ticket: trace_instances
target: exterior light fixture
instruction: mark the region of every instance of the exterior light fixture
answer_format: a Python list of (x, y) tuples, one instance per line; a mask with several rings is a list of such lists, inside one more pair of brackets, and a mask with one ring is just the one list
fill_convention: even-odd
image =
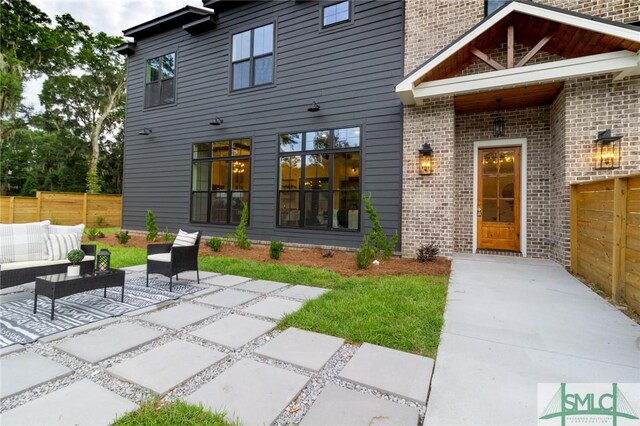
[(307, 110), (307, 111), (312, 112), (318, 112), (320, 109), (320, 107), (314, 100), (312, 104)]
[(493, 133), (494, 137), (503, 137), (505, 134), (505, 122), (504, 118), (500, 113), (500, 106), (502, 99), (503, 98), (497, 98), (496, 101), (498, 105), (498, 116), (494, 119), (493, 128)]
[(215, 126), (219, 126), (222, 125), (224, 121), (220, 118), (217, 116), (213, 117), (215, 118), (208, 124)]
[(148, 128), (145, 127), (143, 130), (138, 133), (140, 135), (147, 136), (151, 134), (152, 133), (152, 129)]
[(106, 249), (101, 249), (96, 256), (96, 273), (107, 273), (110, 269), (110, 252)]
[(420, 175), (428, 175), (432, 174), (432, 155), (433, 151), (429, 143), (424, 143), (422, 147), (419, 151)]
[(617, 169), (620, 168), (620, 161), (621, 157), (620, 148), (620, 141), (623, 136), (612, 136), (610, 128), (606, 130), (598, 132), (598, 136), (595, 142), (594, 165), (595, 170)]

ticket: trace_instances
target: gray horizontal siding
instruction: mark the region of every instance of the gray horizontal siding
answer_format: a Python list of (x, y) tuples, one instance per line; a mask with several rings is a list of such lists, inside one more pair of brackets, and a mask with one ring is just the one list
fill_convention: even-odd
[[(284, 228), (276, 227), (277, 167), (277, 138), (279, 133), (361, 125), (363, 132), (361, 184), (363, 193), (371, 193), (383, 226), (390, 232), (401, 227), (402, 106), (394, 93), (394, 84), (403, 76), (403, 1), (358, 1), (355, 5), (355, 22), (322, 31), (319, 26), (319, 7), (317, 2), (249, 2), (219, 15), (216, 29), (194, 37), (178, 28), (138, 42), (136, 53), (128, 59), (128, 73), (123, 211), (123, 227), (144, 230), (146, 209), (153, 209), (159, 228), (199, 227), (208, 235), (223, 235), (233, 230), (233, 226), (189, 225), (191, 162), (191, 147), (193, 143), (248, 136), (253, 140), (252, 169), (250, 238), (263, 240), (276, 239), (291, 242), (355, 247), (361, 243), (362, 232), (353, 232)], [(276, 62), (275, 85), (229, 93), (230, 34), (276, 21)], [(146, 58), (177, 51), (176, 104), (144, 110), (144, 66)], [(315, 99), (321, 106), (321, 112), (311, 113), (305, 110)], [(214, 127), (208, 124), (216, 114), (224, 119), (224, 126)], [(144, 127), (153, 129), (151, 136), (141, 136), (137, 133)], [(370, 224), (364, 218), (361, 222), (365, 231)]]

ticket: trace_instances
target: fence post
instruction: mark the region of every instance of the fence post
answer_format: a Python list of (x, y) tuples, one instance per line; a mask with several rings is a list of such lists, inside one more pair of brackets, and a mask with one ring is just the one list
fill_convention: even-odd
[(36, 214), (37, 218), (36, 221), (41, 221), (41, 209), (42, 205), (41, 192), (37, 190), (36, 195), (37, 204), (36, 209)]
[(8, 222), (11, 224), (14, 223), (14, 219), (15, 203), (15, 197), (11, 196), (9, 202), (9, 218)]
[(615, 178), (614, 185), (614, 206), (613, 229), (613, 245), (612, 268), (612, 299), (616, 302), (620, 300), (620, 296), (623, 292), (625, 271), (626, 228), (627, 192), (627, 184), (628, 182), (626, 178)]
[(577, 273), (578, 269), (578, 200), (579, 194), (578, 185), (575, 184), (570, 186), (570, 266), (572, 273)]
[(88, 219), (88, 195), (85, 191), (83, 198), (83, 222), (86, 226)]

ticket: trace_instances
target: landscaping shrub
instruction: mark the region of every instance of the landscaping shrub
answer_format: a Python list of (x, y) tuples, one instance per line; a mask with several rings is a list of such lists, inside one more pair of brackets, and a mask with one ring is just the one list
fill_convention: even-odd
[(249, 212), (248, 204), (243, 202), (243, 208), (241, 216), (240, 222), (236, 228), (234, 237), (237, 246), (243, 249), (250, 249), (251, 245), (247, 238), (246, 230), (248, 222)]
[(369, 245), (376, 251), (376, 255), (380, 254), (383, 259), (387, 259), (391, 257), (398, 240), (398, 235), (397, 230), (391, 238), (387, 237), (379, 221), (377, 213), (371, 202), (371, 195), (367, 196), (363, 195), (363, 198), (365, 209), (372, 224), (372, 227), (367, 236), (369, 241)]
[(159, 230), (156, 224), (155, 219), (155, 215), (150, 208), (147, 212), (146, 220), (147, 234), (146, 239), (151, 242), (156, 240)]
[(362, 244), (358, 250), (356, 254), (356, 265), (358, 269), (365, 269), (369, 267), (375, 258), (377, 254), (377, 250), (370, 244), (369, 237), (365, 236)]
[(422, 263), (432, 261), (436, 258), (439, 253), (439, 249), (435, 243), (436, 242), (432, 242), (427, 244), (423, 244), (416, 250), (417, 260)]
[(176, 236), (174, 233), (170, 233), (167, 227), (163, 233), (162, 236), (162, 240), (167, 243), (171, 243), (175, 240)]
[(269, 253), (271, 259), (278, 260), (280, 257), (284, 247), (282, 242), (273, 240), (270, 243)]
[(322, 252), (322, 257), (325, 258), (332, 258), (334, 256), (334, 252), (331, 250), (327, 250)]
[(85, 233), (90, 241), (94, 241), (99, 237), (100, 231), (96, 228), (90, 228), (86, 230)]
[(130, 237), (128, 231), (120, 231), (115, 234), (116, 238), (120, 244), (125, 244), (129, 241)]
[(95, 223), (96, 227), (103, 227), (105, 220), (106, 219), (102, 216), (97, 216), (95, 220)]
[(213, 237), (208, 240), (207, 245), (209, 247), (215, 252), (219, 252), (221, 249), (222, 245), (222, 241), (221, 239), (216, 237)]

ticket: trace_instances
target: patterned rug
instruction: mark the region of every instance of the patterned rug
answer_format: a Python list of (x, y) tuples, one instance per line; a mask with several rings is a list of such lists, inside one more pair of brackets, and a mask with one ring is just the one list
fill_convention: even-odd
[(173, 281), (173, 292), (169, 292), (169, 284), (168, 279), (150, 277), (148, 288), (144, 276), (127, 276), (125, 280), (124, 302), (120, 302), (121, 294), (121, 287), (107, 288), (107, 298), (103, 297), (104, 289), (93, 290), (57, 299), (55, 305), (55, 319), (51, 321), (50, 316), (51, 300), (46, 297), (38, 297), (38, 306), (37, 313), (33, 314), (33, 293), (29, 299), (16, 300), (0, 304), (0, 349), (15, 343), (25, 344), (33, 342), (42, 337), (104, 319), (110, 317), (119, 316), (127, 312), (159, 303), (201, 290), (202, 288), (187, 284), (187, 280)]

